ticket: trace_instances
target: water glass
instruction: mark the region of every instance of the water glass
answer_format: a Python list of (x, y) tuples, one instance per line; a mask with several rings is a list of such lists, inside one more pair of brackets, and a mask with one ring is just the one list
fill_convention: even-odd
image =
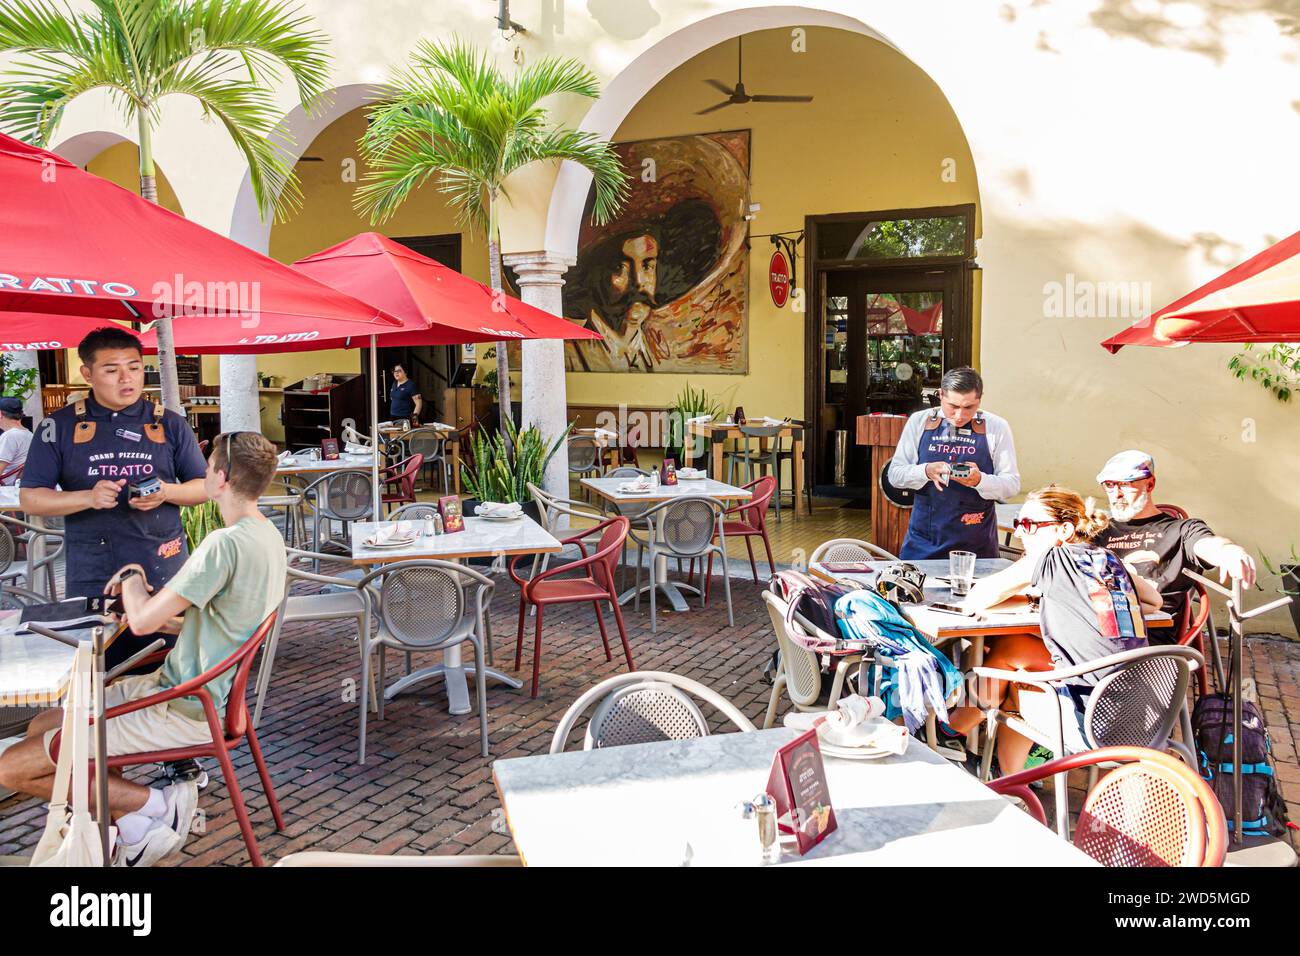
[(951, 551), (950, 556), (950, 567), (949, 578), (951, 590), (954, 596), (964, 596), (969, 592), (973, 583), (976, 558), (975, 553), (967, 551)]

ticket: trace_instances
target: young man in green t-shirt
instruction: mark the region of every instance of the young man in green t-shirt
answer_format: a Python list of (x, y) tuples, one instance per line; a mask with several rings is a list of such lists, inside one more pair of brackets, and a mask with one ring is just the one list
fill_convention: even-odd
[[(154, 594), (138, 564), (125, 566), (108, 582), (107, 593), (121, 596), (132, 633), (151, 634), (180, 619), (178, 639), (157, 672), (120, 679), (106, 689), (107, 708), (144, 698), (197, 677), (230, 656), (281, 603), (286, 572), (285, 548), (279, 532), (257, 508), (257, 502), (275, 475), (276, 448), (257, 432), (233, 432), (218, 436), (207, 464), (204, 487), (217, 503), (225, 526), (206, 536), (176, 575)], [(158, 789), (130, 782), (114, 771), (109, 778), (109, 809), (120, 834), (114, 864), (145, 867), (179, 850), (186, 840), (197, 805), (197, 787), (191, 779)], [(187, 696), (110, 719), (105, 723), (109, 756), (198, 745), (213, 739), (199, 699)], [(0, 783), (14, 790), (48, 799), (52, 790), (55, 766), (49, 755), (49, 743), (62, 724), (62, 712), (56, 709), (37, 716), (28, 728), (26, 739), (0, 754)], [(206, 685), (222, 715), (234, 675), (233, 668)]]

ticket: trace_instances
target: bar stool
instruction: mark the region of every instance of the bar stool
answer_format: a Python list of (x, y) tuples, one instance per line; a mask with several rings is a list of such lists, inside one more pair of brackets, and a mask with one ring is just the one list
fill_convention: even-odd
[[(787, 426), (775, 425), (771, 426), (740, 426), (741, 438), (737, 450), (724, 452), (724, 461), (728, 484), (738, 484), (734, 474), (737, 466), (744, 466), (743, 483), (747, 485), (754, 482), (756, 466), (760, 475), (770, 473), (776, 478), (777, 488), (773, 495), (778, 523), (781, 519), (781, 460), (792, 460), (792, 449), (782, 449), (782, 432)], [(769, 443), (766, 451), (762, 449), (764, 441)]]

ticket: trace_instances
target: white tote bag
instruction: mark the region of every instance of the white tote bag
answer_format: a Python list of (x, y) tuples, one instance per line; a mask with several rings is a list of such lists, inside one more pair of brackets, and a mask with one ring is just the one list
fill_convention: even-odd
[[(89, 786), (90, 688), (93, 659), (89, 642), (82, 642), (76, 653), (69, 691), (65, 698), (60, 751), (45, 829), (31, 860), (31, 866), (52, 866), (98, 867), (104, 865), (99, 828), (89, 810)], [(71, 782), (71, 808), (69, 804), (69, 782)]]

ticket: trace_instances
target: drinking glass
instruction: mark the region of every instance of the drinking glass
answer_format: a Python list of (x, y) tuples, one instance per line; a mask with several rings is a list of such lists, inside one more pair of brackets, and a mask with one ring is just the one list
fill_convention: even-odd
[(969, 592), (973, 582), (976, 558), (975, 553), (966, 551), (951, 551), (950, 556), (950, 570), (949, 577), (951, 590), (954, 596), (964, 596)]

